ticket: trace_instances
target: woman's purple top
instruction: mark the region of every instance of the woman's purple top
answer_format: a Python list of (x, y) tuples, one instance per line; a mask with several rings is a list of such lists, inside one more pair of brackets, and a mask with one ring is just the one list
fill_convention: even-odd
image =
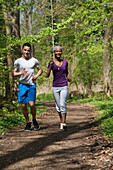
[[(54, 63), (53, 64), (52, 70), (53, 72), (53, 78), (54, 76), (53, 81), (53, 87), (61, 87), (69, 85), (68, 84), (66, 76), (66, 67), (68, 66), (68, 62), (65, 60), (63, 60), (63, 62), (61, 66), (60, 67), (58, 66)], [(53, 62), (53, 60), (49, 62), (48, 67), (49, 69), (50, 65), (50, 62)]]

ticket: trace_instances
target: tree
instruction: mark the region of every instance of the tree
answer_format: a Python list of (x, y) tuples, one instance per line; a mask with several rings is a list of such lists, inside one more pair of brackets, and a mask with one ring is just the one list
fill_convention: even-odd
[(112, 79), (111, 61), (111, 42), (113, 33), (113, 29), (112, 25), (113, 21), (113, 16), (111, 12), (113, 10), (109, 10), (111, 9), (112, 6), (113, 8), (113, 2), (112, 5), (108, 4), (109, 5), (104, 7), (106, 8), (107, 7), (107, 12), (110, 16), (107, 18), (106, 19), (107, 24), (106, 22), (106, 24), (104, 38), (104, 46), (103, 61), (103, 67), (104, 83), (104, 89), (106, 96), (111, 96), (113, 92)]
[[(79, 9), (75, 8), (75, 21), (77, 24), (76, 31), (76, 38), (75, 36), (77, 47), (76, 45), (77, 49), (76, 55), (78, 56), (77, 68), (75, 70), (75, 76), (77, 76), (79, 81), (82, 81), (84, 85), (86, 85), (89, 90), (88, 91), (90, 94), (92, 90), (92, 86), (98, 83), (99, 83), (99, 79), (102, 80), (102, 55), (103, 57), (104, 85), (105, 93), (110, 96), (111, 90), (112, 92), (111, 79), (111, 63), (110, 58), (111, 54), (110, 50), (111, 48), (110, 44), (111, 40), (110, 39), (112, 30), (111, 23), (112, 19), (109, 18), (110, 14), (111, 12), (112, 14), (112, 9), (106, 10), (112, 2), (111, 1), (107, 1), (108, 5), (106, 7), (106, 1), (98, 1), (88, 0), (84, 3), (78, 1), (79, 5)], [(103, 48), (104, 46), (104, 50), (103, 52)]]
[(11, 2), (4, 1), (3, 6), (3, 11), (4, 15), (5, 23), (6, 28), (5, 31), (7, 38), (6, 46), (7, 50), (7, 65), (9, 69), (9, 74), (7, 78), (6, 79), (6, 97), (11, 100), (16, 96), (14, 96), (15, 92), (14, 93), (15, 89), (14, 87), (13, 89), (13, 79), (12, 75), (13, 63), (15, 59), (15, 56), (19, 55), (20, 57), (20, 47), (18, 46), (14, 46), (13, 48), (10, 46), (10, 42), (9, 42), (12, 36), (13, 38), (17, 37), (20, 37), (20, 33), (19, 20), (19, 10), (17, 8), (19, 4), (19, 1), (9, 1)]

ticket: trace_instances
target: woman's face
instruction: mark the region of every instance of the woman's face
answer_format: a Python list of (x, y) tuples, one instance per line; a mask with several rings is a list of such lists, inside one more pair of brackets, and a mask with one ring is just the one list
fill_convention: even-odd
[(62, 54), (62, 50), (61, 49), (57, 49), (55, 52), (55, 57), (60, 58)]

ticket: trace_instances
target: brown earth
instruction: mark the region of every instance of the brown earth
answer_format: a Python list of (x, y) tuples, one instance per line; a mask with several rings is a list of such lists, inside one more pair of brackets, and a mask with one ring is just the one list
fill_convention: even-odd
[(34, 131), (26, 132), (23, 130), (25, 125), (19, 126), (21, 127), (16, 127), (12, 129), (0, 139), (0, 170), (28, 170), (26, 169), (33, 170), (44, 170), (48, 169), (57, 170), (69, 169), (70, 170), (113, 170), (113, 145), (110, 140), (106, 138), (100, 133), (99, 129), (96, 124), (97, 124), (94, 118), (95, 117), (94, 106), (89, 105), (85, 104), (72, 103), (68, 103), (67, 106), (68, 111), (67, 120), (68, 129), (65, 131), (59, 129), (59, 119), (54, 106), (54, 102), (45, 102), (49, 109), (48, 111), (37, 118), (41, 129), (38, 131)]

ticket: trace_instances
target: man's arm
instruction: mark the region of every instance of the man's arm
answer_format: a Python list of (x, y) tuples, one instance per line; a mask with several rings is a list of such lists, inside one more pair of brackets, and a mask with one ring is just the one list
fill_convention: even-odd
[(14, 77), (22, 75), (26, 75), (27, 74), (27, 70), (26, 72), (24, 68), (22, 72), (18, 72), (18, 69), (16, 68), (14, 68), (12, 72), (12, 73)]
[(38, 69), (38, 72), (35, 76), (34, 74), (32, 80), (35, 81), (43, 72), (42, 68), (41, 67), (40, 65), (37, 69)]

